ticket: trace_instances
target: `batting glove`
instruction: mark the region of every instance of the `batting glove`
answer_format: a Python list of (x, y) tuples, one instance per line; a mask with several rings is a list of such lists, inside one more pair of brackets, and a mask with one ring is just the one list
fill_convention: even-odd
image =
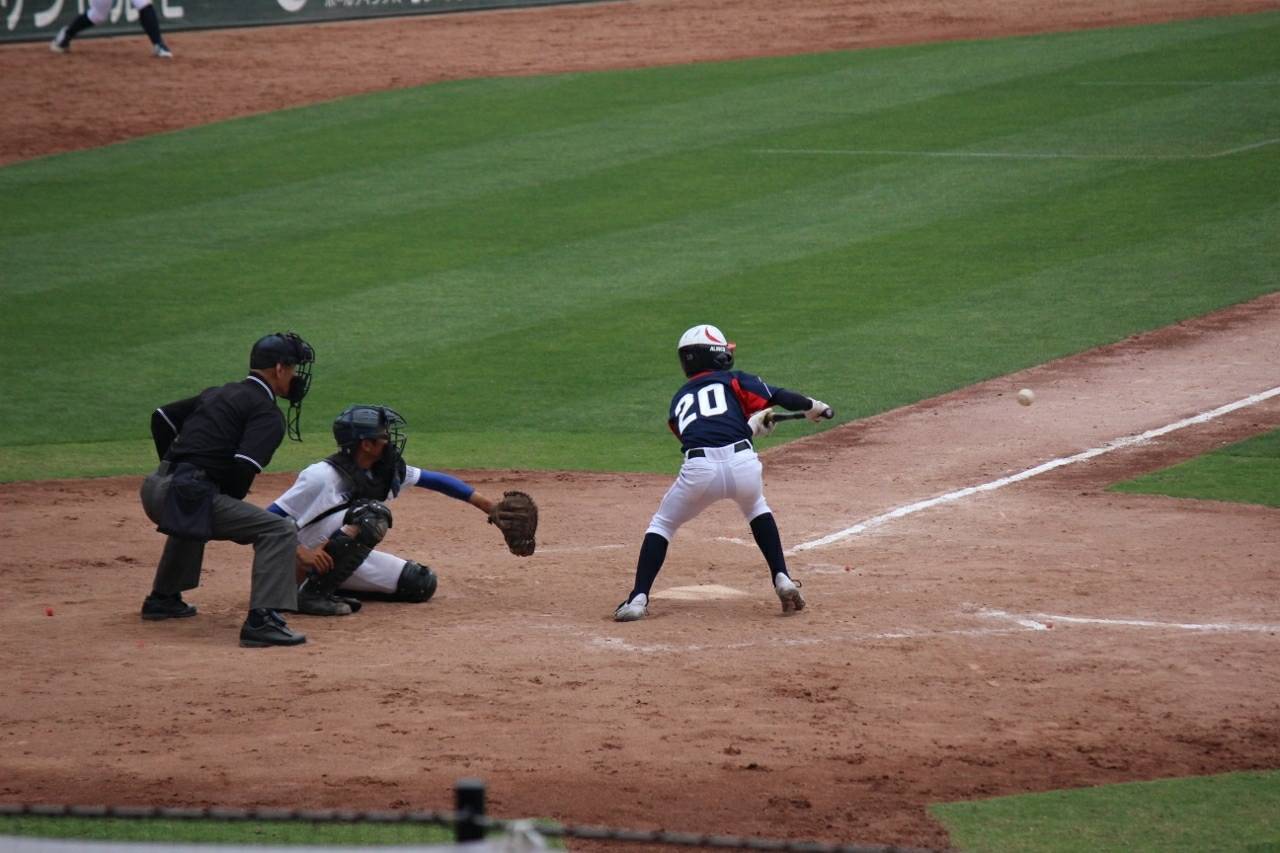
[(769, 407), (755, 413), (748, 419), (748, 423), (751, 428), (753, 437), (767, 436), (771, 433), (776, 425), (771, 419), (772, 409)]
[(830, 407), (825, 403), (815, 398), (812, 402), (811, 406), (805, 413), (807, 419), (813, 422), (816, 422), (822, 419), (830, 417)]

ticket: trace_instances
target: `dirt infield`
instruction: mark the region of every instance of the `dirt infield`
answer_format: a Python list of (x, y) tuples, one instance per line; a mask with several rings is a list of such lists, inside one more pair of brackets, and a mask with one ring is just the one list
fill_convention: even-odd
[[(437, 567), (442, 589), (428, 605), (370, 604), (355, 618), (293, 620), (311, 639), (300, 649), (242, 650), (234, 644), (247, 593), (247, 551), (221, 542), (210, 546), (197, 618), (153, 625), (136, 617), (162, 544), (137, 505), (138, 478), (0, 485), (3, 558), (0, 801), (378, 808), (448, 808), (457, 777), (487, 779), (492, 813), (648, 828), (922, 845), (947, 843), (924, 809), (932, 802), (1180, 775), (1280, 766), (1280, 511), (1253, 506), (1109, 494), (1107, 484), (1280, 425), (1280, 397), (871, 527), (823, 547), (803, 546), (891, 511), (1166, 426), (1275, 387), (1280, 356), (1280, 294), (766, 451), (767, 491), (812, 607), (784, 619), (745, 526), (725, 504), (689, 525), (674, 543), (649, 620), (619, 626), (608, 616), (629, 587), (639, 538), (670, 476), (457, 471), (487, 493), (518, 485), (538, 496), (544, 516), (539, 554), (523, 561), (509, 555), (477, 511), (435, 494), (400, 499), (389, 548)], [(10, 160), (358, 91), (468, 75), (608, 67), (1074, 27), (1278, 7), (1260, 2), (1001, 3), (813, 2), (789, 17), (761, 0), (659, 1), (173, 37), (174, 63), (145, 62), (139, 38), (83, 43), (70, 58), (50, 56), (41, 45), (0, 48), (0, 70), (17, 107), (0, 113), (0, 139)], [(251, 499), (266, 504), (292, 479), (280, 473), (259, 479)], [(1039, 393), (1033, 407), (1018, 407), (1011, 392), (1026, 385)], [(431, 465), (427, 440), (410, 443), (411, 457)], [(44, 95), (16, 82), (45, 79)]]

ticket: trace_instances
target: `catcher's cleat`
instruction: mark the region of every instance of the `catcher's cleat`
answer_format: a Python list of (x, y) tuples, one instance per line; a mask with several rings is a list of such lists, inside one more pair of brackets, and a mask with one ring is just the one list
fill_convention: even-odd
[(306, 615), (327, 616), (340, 616), (349, 615), (354, 612), (350, 604), (334, 595), (325, 593), (313, 588), (311, 583), (307, 582), (298, 590), (297, 605), (298, 612)]
[(153, 592), (144, 599), (141, 610), (141, 618), (145, 620), (154, 621), (175, 618), (184, 618), (196, 615), (197, 608), (184, 602), (180, 593), (168, 595)]
[(70, 47), (69, 41), (66, 37), (67, 31), (67, 27), (62, 27), (50, 44), (50, 50), (55, 53), (64, 54), (68, 52)]
[(787, 614), (800, 611), (805, 608), (805, 601), (799, 589), (801, 584), (793, 580), (787, 575), (780, 573), (775, 577), (775, 590), (781, 603), (783, 613)]
[(352, 613), (359, 612), (363, 606), (363, 602), (358, 598), (347, 595), (334, 594), (332, 597), (337, 601), (345, 604), (350, 607)]
[(640, 593), (628, 601), (624, 601), (615, 611), (614, 620), (620, 622), (626, 622), (639, 620), (647, 615), (647, 594)]

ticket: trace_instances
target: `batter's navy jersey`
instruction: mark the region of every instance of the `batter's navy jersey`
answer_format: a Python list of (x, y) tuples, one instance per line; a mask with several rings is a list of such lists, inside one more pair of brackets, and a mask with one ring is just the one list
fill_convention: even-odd
[(682, 451), (703, 447), (723, 447), (753, 436), (748, 420), (751, 415), (769, 406), (776, 393), (782, 389), (771, 388), (760, 377), (741, 371), (707, 371), (693, 375), (675, 394), (669, 412), (669, 426), (682, 443)]

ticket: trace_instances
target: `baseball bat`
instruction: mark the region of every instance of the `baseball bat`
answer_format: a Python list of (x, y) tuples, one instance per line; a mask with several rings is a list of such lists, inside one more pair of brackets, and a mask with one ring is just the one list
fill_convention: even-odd
[[(775, 422), (791, 420), (797, 420), (806, 418), (805, 412), (784, 412), (771, 414), (769, 418), (771, 422)], [(834, 417), (834, 412), (829, 406), (822, 414), (823, 419), (830, 419)]]

